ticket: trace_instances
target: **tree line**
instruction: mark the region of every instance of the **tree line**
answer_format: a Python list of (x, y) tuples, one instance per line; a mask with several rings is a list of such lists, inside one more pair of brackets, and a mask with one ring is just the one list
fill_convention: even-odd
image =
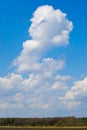
[(0, 118), (0, 126), (87, 126), (87, 118), (85, 117), (81, 118), (69, 117), (56, 117), (52, 118)]

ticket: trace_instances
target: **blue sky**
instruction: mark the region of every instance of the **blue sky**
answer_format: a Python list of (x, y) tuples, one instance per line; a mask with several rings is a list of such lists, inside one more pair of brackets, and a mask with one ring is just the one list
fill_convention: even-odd
[[(25, 117), (29, 116), (34, 117), (38, 116), (42, 117), (47, 116), (65, 116), (69, 115), (80, 116), (87, 116), (86, 106), (87, 108), (86, 100), (87, 96), (87, 59), (86, 61), (87, 53), (87, 35), (86, 37), (87, 31), (87, 25), (86, 27), (87, 19), (87, 13), (86, 15), (87, 10), (86, 5), (87, 3), (81, 0), (77, 1), (77, 0), (70, 1), (62, 0), (32, 0), (1, 0), (0, 3), (0, 92), (0, 112), (1, 110), (0, 116), (3, 117), (18, 116)], [(50, 10), (56, 16), (50, 16), (51, 22), (47, 18), (42, 19), (47, 21), (47, 24), (42, 21), (42, 25), (38, 20), (43, 14), (47, 15), (43, 17), (49, 17), (49, 14), (43, 12)], [(63, 28), (60, 23), (56, 21), (56, 17), (59, 17), (64, 25)], [(57, 16), (55, 13), (55, 11), (58, 9), (62, 11)], [(64, 38), (60, 32), (65, 31), (66, 30), (68, 34), (64, 34)], [(51, 39), (51, 36), (54, 36), (53, 31), (58, 37)], [(67, 22), (73, 22), (70, 28)], [(40, 34), (41, 31), (46, 32), (41, 35)], [(62, 17), (65, 12), (67, 16)], [(38, 14), (32, 15), (35, 11)], [(44, 77), (40, 78), (43, 73)], [(33, 17), (33, 21), (29, 20)], [(37, 21), (40, 24), (36, 25)], [(45, 24), (46, 24), (48, 29), (46, 29)], [(57, 29), (55, 28), (60, 28), (60, 31)], [(52, 32), (48, 31), (51, 29)], [(59, 38), (61, 40), (59, 43)], [(38, 19), (35, 18), (38, 16)], [(68, 40), (69, 44), (67, 45)], [(34, 47), (34, 50), (31, 48)], [(43, 93), (46, 92), (46, 95)], [(26, 105), (26, 108), (23, 107)], [(55, 109), (52, 107), (55, 106)], [(14, 109), (16, 109), (14, 113)], [(39, 13), (42, 12), (42, 14)], [(54, 102), (54, 104), (51, 103)]]

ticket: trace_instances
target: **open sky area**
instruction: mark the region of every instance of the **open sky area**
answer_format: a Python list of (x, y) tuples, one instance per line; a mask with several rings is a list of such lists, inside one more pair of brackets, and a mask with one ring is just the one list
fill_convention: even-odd
[(0, 117), (44, 117), (67, 116), (73, 116), (80, 117), (87, 116), (87, 54), (87, 1), (79, 0), (0, 0)]

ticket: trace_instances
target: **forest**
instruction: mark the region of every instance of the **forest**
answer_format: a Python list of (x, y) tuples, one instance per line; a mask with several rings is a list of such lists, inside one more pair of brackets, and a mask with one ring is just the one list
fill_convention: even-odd
[(80, 118), (72, 117), (54, 117), (52, 118), (0, 118), (0, 126), (87, 126), (87, 117)]

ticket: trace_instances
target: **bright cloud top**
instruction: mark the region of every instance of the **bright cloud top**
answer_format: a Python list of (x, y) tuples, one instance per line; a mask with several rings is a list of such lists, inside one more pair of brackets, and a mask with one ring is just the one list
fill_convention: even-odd
[(66, 14), (57, 9), (58, 10), (53, 9), (53, 7), (51, 6), (45, 5), (47, 6), (42, 6), (40, 7), (34, 12), (33, 17), (31, 20), (32, 23), (30, 28), (29, 31), (30, 34), (33, 40), (35, 40), (39, 42), (39, 46), (43, 47), (56, 46), (66, 45), (68, 44), (69, 34), (72, 29), (72, 22), (71, 22), (66, 18)]
[[(29, 34), (31, 35), (32, 39), (33, 40), (28, 40), (23, 43), (23, 49), (19, 57), (14, 61), (14, 65), (17, 66), (17, 71), (20, 72), (32, 71), (37, 70), (42, 66), (44, 66), (43, 63), (40, 63), (42, 57), (44, 52), (46, 52), (50, 47), (57, 46), (57, 47), (62, 46), (66, 46), (69, 42), (69, 35), (73, 27), (72, 22), (67, 19), (66, 14), (57, 9), (58, 10), (53, 9), (53, 7), (51, 6), (46, 5), (44, 6), (38, 7), (36, 11), (34, 12), (33, 17), (31, 20), (31, 25), (29, 29)], [(56, 60), (55, 62), (57, 62)]]

